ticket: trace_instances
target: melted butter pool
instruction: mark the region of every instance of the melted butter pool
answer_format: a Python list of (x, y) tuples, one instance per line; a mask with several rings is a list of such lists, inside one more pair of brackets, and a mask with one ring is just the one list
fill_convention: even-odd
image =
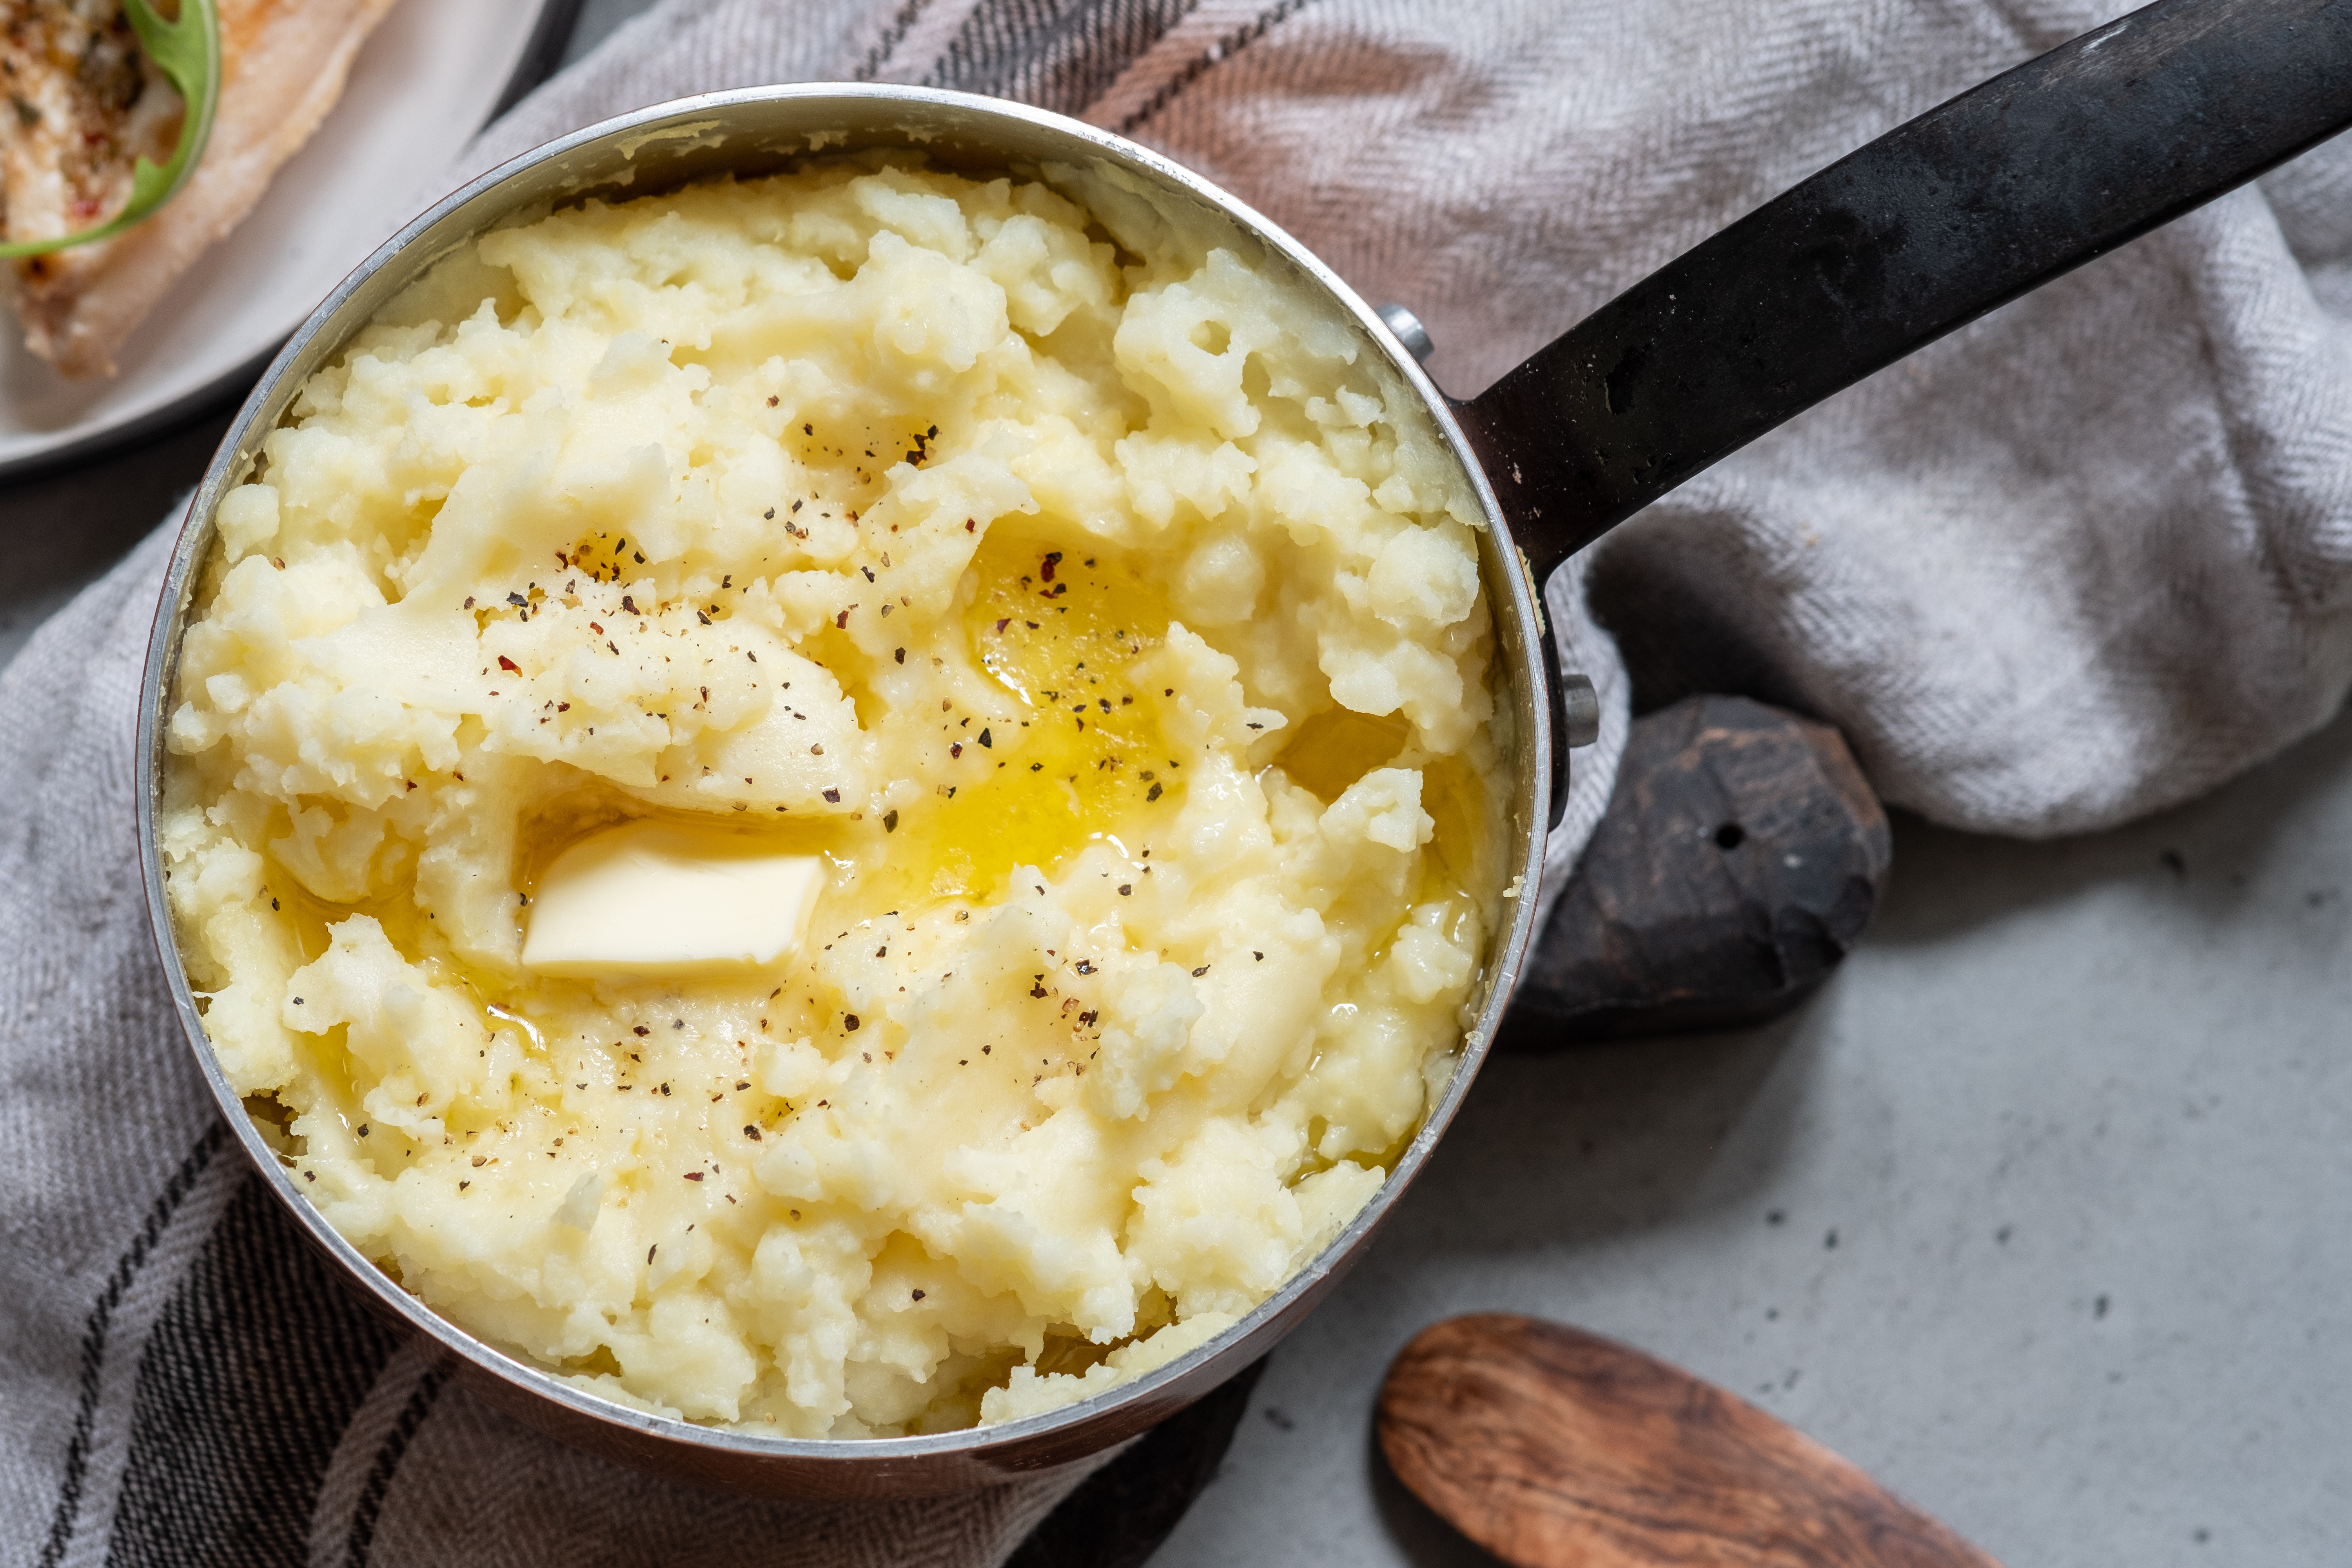
[(991, 531), (971, 562), (978, 589), (963, 613), (961, 628), (975, 660), (1011, 698), (1018, 718), (973, 729), (960, 743), (996, 761), (986, 780), (908, 808), (891, 842), (887, 879), (922, 900), (988, 899), (1016, 864), (1049, 870), (1092, 839), (1142, 829), (1176, 806), (1181, 775), (1134, 667), (1165, 637), (1170, 618), (1165, 595), (1142, 564), (1107, 550), (1061, 547), (1000, 530)]

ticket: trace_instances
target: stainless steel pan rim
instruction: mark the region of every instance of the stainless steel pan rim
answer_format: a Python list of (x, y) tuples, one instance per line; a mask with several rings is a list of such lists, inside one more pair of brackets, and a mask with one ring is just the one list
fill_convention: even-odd
[[(1170, 160), (1095, 127), (1023, 105), (927, 88), (810, 83), (709, 94), (636, 110), (548, 143), (471, 182), (408, 224), (339, 286), (281, 351), (243, 407), (193, 500), (168, 571), (145, 664), (137, 746), (145, 782), (137, 800), (141, 863), (157, 946), (180, 1022), (223, 1116), (285, 1210), (371, 1303), (434, 1343), (479, 1393), (569, 1441), (691, 1480), (747, 1491), (840, 1496), (921, 1495), (1067, 1464), (1135, 1434), (1207, 1392), (1286, 1332), (1363, 1251), (1457, 1110), (1492, 1041), (1529, 942), (1542, 861), (1554, 741), (1538, 650), (1542, 626), (1532, 576), (1512, 542), (1493, 492), (1447, 403), (1376, 312), (1303, 247), (1252, 209)], [(1220, 216), (1342, 306), (1420, 400), (1472, 485), (1487, 523), (1481, 535), (1482, 572), (1496, 623), (1497, 707), (1512, 727), (1516, 783), (1506, 841), (1519, 840), (1508, 926), (1492, 936), (1479, 1006), (1446, 1088), (1371, 1201), (1319, 1256), (1232, 1328), (1160, 1369), (1063, 1409), (996, 1426), (927, 1436), (800, 1440), (659, 1416), (605, 1400), (471, 1338), (401, 1289), (324, 1220), (255, 1126), (211, 1051), (172, 927), (155, 827), (171, 688), (191, 589), (214, 539), (213, 518), (303, 382), (396, 291), (434, 260), (530, 203), (589, 193), (622, 198), (731, 166), (772, 167), (826, 145), (868, 145), (878, 139), (1035, 163), (1041, 155), (1129, 171), (1157, 194)]]

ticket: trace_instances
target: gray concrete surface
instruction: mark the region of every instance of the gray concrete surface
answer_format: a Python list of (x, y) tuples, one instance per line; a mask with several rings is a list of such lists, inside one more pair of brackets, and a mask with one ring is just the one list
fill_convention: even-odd
[[(2205, 802), (2120, 832), (2045, 847), (1985, 840), (1900, 821), (1890, 902), (1847, 970), (1794, 1019), (1756, 1033), (1493, 1062), (1433, 1163), (1353, 1277), (1274, 1357), (1225, 1467), (1153, 1568), (1476, 1563), (1486, 1560), (1398, 1489), (1370, 1450), (1369, 1409), (1386, 1360), (1419, 1327), (1458, 1310), (1528, 1310), (1621, 1336), (1721, 1382), (1844, 1453), (2016, 1568), (2043, 1565), (2299, 1564), (2352, 1561), (2352, 721), (2345, 721)], [(131, 544), (202, 472), (220, 419), (82, 469), (0, 489), (0, 521), (16, 569), (0, 579), (0, 660), (43, 616)], [(645, 1), (589, 0), (575, 58)]]
[(1356, 1273), (1275, 1355), (1225, 1466), (1153, 1566), (1465, 1564), (1488, 1561), (1401, 1491), (1370, 1448), (1370, 1407), (1386, 1362), (1418, 1328), (1456, 1311), (1507, 1310), (1568, 1321), (1630, 1341), (1721, 1383), (1838, 1449), (2010, 1564), (2305, 1564), (2352, 1560), (2352, 722), (2342, 721), (2285, 756), (2194, 806), (2105, 836), (2036, 847), (1898, 823), (1891, 898), (1847, 968), (1799, 1016), (1759, 1032), (1493, 1062), (1428, 1170)]
[(37, 626), (160, 523), (200, 479), (228, 423), (230, 409), (205, 415), (166, 437), (27, 479), (0, 481), (0, 546), (6, 550), (7, 569), (0, 574), (0, 667), (11, 660)]

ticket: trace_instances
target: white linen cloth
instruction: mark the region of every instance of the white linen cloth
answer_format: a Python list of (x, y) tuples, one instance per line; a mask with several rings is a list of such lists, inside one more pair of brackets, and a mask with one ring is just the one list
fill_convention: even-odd
[[(1570, 659), (1600, 684), (1605, 719), (1553, 849), (1563, 870), (1607, 803), (1633, 682), (1584, 601), (1615, 620), (1650, 697), (1688, 689), (1750, 691), (1837, 721), (1888, 800), (1964, 827), (2039, 836), (2104, 826), (2196, 795), (2324, 722), (2352, 678), (2352, 151), (2338, 142), (2000, 312), (1818, 409), (1654, 506), (1551, 584)], [(954, 1565), (998, 1563), (1073, 1483), (1066, 1476), (933, 1502), (852, 1509), (749, 1501), (677, 1489), (547, 1443), (475, 1403), (417, 1352), (344, 1303), (226, 1142), (171, 1020), (145, 922), (131, 810), (137, 679), (170, 528), (42, 630), (0, 681), (0, 1563), (633, 1563), (679, 1561)], [(1471, 392), (1651, 268), (1834, 157), (1958, 90), (2119, 13), (2115, 4), (1974, 0), (1864, 6), (1827, 0), (667, 0), (492, 128), (455, 178), (604, 115), (696, 90), (801, 79), (915, 80), (1023, 98), (1123, 131), (1200, 169), (1293, 231), (1372, 300), (1408, 302), (1431, 326), (1440, 383)]]

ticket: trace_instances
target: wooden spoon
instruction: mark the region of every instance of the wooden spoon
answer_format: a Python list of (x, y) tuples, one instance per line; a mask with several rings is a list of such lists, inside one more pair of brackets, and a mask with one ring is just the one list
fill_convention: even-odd
[(1565, 1326), (1512, 1315), (1480, 1314), (1443, 1321), (1417, 1335), (1391, 1364), (1375, 1415), (1380, 1447), (1407, 1488), (1463, 1533), (1516, 1568), (1996, 1568), (1996, 1561), (1888, 1492), (1853, 1465), (1777, 1419), (1714, 1385), (1632, 1348)]

